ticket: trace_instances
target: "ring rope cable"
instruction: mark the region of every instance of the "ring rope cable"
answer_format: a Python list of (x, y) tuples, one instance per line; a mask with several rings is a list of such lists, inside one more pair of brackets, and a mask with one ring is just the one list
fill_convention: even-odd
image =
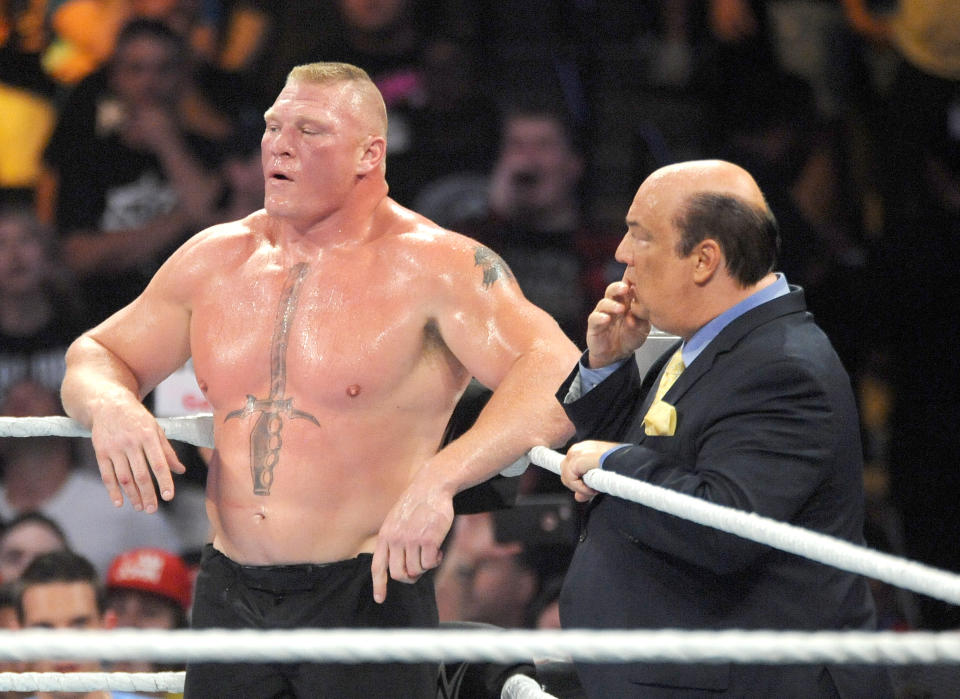
[[(850, 542), (758, 515), (711, 503), (699, 498), (598, 469), (593, 469), (584, 475), (584, 482), (591, 488), (674, 515), (823, 563), (954, 604), (960, 604), (960, 575), (857, 545)], [(0, 418), (0, 436), (89, 436), (91, 432), (67, 417)], [(205, 447), (213, 447), (213, 421), (210, 413), (193, 416), (156, 419), (169, 438)], [(559, 474), (563, 455), (545, 447), (533, 447), (526, 458), (538, 466)], [(520, 459), (501, 473), (516, 475), (527, 459)]]
[[(150, 673), (92, 672), (57, 673), (53, 672), (0, 672), (0, 691), (37, 692), (86, 692), (100, 690), (135, 692), (154, 692), (183, 693), (185, 681), (185, 671)], [(533, 678), (522, 674), (515, 674), (506, 679), (501, 692), (501, 699), (555, 699), (554, 695), (545, 692)]]
[(132, 673), (114, 672), (70, 672), (66, 673), (46, 672), (0, 672), (0, 691), (38, 692), (86, 692), (98, 690), (105, 690), (131, 692), (170, 692), (177, 693), (183, 691), (185, 671), (177, 672)]
[(742, 663), (774, 665), (811, 663), (909, 665), (960, 663), (960, 631), (919, 632), (716, 630), (711, 631), (666, 629), (630, 630), (604, 629), (530, 630), (513, 629), (479, 630), (412, 629), (176, 630), (172, 631), (117, 629), (98, 631), (25, 629), (0, 631), (0, 660), (17, 661), (75, 659), (79, 656), (104, 660), (148, 660), (158, 662), (338, 662), (347, 663), (396, 662), (472, 662), (527, 663), (536, 658), (559, 658), (583, 662), (619, 662)]

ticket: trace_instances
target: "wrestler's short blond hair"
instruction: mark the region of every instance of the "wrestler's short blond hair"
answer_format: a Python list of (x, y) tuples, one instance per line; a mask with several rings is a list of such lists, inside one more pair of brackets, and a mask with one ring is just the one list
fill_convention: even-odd
[(287, 75), (286, 83), (297, 82), (325, 85), (344, 82), (352, 83), (357, 87), (358, 95), (363, 98), (364, 106), (368, 108), (378, 124), (381, 135), (385, 135), (387, 127), (387, 115), (385, 103), (379, 90), (367, 72), (358, 66), (342, 62), (317, 62), (295, 66)]

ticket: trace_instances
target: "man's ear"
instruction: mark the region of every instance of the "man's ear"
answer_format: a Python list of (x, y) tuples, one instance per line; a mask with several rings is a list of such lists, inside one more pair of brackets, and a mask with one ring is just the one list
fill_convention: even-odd
[(365, 143), (364, 149), (357, 168), (357, 174), (362, 176), (368, 174), (381, 166), (386, 155), (386, 140), (381, 136), (371, 136)]
[(696, 245), (693, 253), (695, 266), (693, 271), (695, 284), (706, 284), (725, 264), (723, 253), (718, 242), (711, 238), (707, 238)]

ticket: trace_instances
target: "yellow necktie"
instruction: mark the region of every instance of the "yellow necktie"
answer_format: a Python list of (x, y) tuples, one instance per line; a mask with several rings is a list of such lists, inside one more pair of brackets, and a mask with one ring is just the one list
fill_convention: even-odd
[(681, 351), (679, 348), (668, 362), (655, 393), (654, 403), (659, 402), (663, 396), (675, 382), (685, 368), (682, 357)]
[(676, 413), (674, 407), (662, 402), (663, 396), (675, 382), (685, 368), (679, 348), (668, 362), (655, 393), (654, 399), (643, 421), (646, 435), (673, 436), (676, 426)]

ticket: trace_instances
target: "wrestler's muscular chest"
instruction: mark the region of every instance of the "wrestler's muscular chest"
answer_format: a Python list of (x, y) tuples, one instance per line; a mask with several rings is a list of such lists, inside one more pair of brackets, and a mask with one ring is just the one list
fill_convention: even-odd
[(390, 401), (397, 407), (422, 397), (425, 385), (416, 386), (423, 374), (436, 382), (436, 371), (424, 372), (421, 366), (442, 350), (432, 338), (430, 312), (420, 279), (411, 278), (411, 272), (384, 263), (389, 252), (375, 248), (370, 250), (324, 253), (311, 258), (282, 262), (277, 255), (258, 251), (236, 269), (215, 280), (195, 299), (191, 327), (191, 345), (197, 378), (215, 410), (225, 416), (273, 409), (304, 417)]

